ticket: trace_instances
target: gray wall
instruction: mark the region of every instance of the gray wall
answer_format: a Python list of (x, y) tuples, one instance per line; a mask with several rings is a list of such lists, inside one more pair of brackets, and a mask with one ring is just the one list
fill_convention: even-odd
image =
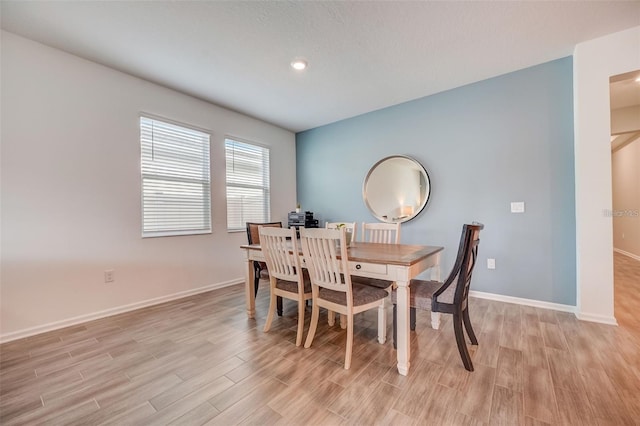
[[(431, 198), (425, 210), (415, 219), (402, 225), (402, 243), (444, 245), (443, 278), (453, 264), (462, 223), (476, 220), (485, 224), (480, 247), (480, 261), (471, 288), (479, 291), (569, 305), (576, 304), (575, 208), (573, 138), (572, 59), (568, 57), (516, 72), (299, 133), (296, 137), (297, 163), (297, 195), (303, 209), (311, 211), (322, 221), (375, 221), (362, 200), (362, 182), (369, 168), (382, 157), (395, 154), (409, 155), (421, 162), (430, 174), (432, 186)], [(510, 201), (525, 201), (526, 213), (510, 214)], [(497, 269), (486, 270), (487, 257), (496, 258)]]

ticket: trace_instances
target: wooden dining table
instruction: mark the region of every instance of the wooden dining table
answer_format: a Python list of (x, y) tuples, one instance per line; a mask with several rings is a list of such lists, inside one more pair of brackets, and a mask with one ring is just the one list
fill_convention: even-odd
[[(409, 286), (411, 280), (426, 270), (431, 269), (431, 279), (440, 281), (440, 257), (444, 247), (434, 246), (370, 243), (364, 242), (352, 242), (348, 249), (348, 261), (351, 275), (394, 281), (397, 285), (397, 364), (398, 372), (402, 375), (408, 375), (410, 363), (410, 341)], [(241, 245), (245, 258), (246, 263), (245, 272), (245, 290), (247, 314), (249, 318), (255, 318), (254, 270), (253, 261), (265, 261), (261, 248), (259, 244)]]

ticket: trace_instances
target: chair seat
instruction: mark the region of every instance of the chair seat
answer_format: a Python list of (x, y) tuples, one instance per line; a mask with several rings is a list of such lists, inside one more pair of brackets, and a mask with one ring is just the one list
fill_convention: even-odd
[[(359, 306), (374, 302), (388, 296), (386, 290), (362, 284), (352, 283), (353, 297), (353, 306)], [(346, 306), (346, 293), (327, 289), (325, 288), (319, 288), (319, 297), (330, 302)]]
[[(298, 293), (298, 284), (299, 283), (280, 279), (276, 279), (276, 288), (289, 292), (294, 293)], [(311, 283), (309, 277), (306, 272), (304, 275), (304, 293), (311, 293)]]
[[(410, 283), (410, 307), (425, 310), (431, 310), (431, 300), (435, 291), (444, 283), (436, 281), (429, 281), (413, 279)], [(397, 292), (393, 291), (391, 294), (391, 300), (393, 304), (397, 304)]]
[(353, 283), (361, 284), (383, 289), (387, 289), (393, 285), (393, 281), (364, 277), (356, 276), (352, 276), (351, 279)]

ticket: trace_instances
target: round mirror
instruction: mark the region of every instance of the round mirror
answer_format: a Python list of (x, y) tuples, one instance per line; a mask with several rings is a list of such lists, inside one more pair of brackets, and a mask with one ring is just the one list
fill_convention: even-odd
[(364, 181), (363, 188), (363, 198), (371, 213), (379, 220), (386, 222), (405, 222), (415, 217), (425, 208), (430, 195), (430, 179), (424, 167), (417, 161), (407, 156), (395, 155), (380, 160), (370, 169)]

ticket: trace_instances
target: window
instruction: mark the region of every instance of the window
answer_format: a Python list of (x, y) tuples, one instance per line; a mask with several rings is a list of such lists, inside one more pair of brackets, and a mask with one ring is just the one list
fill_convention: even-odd
[(251, 144), (229, 139), (225, 139), (226, 164), (227, 218), (228, 231), (246, 230), (246, 222), (270, 222), (270, 194), (269, 171), (269, 149)]
[(209, 135), (199, 131), (144, 117), (140, 117), (140, 124), (143, 225), (142, 237), (149, 237), (211, 233), (210, 146)]

